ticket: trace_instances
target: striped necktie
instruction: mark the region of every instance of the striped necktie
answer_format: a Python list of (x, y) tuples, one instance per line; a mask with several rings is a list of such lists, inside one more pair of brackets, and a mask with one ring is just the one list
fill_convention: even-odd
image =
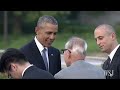
[(45, 47), (42, 51), (42, 55), (46, 68), (47, 71), (48, 69), (48, 64), (46, 54), (46, 49)]

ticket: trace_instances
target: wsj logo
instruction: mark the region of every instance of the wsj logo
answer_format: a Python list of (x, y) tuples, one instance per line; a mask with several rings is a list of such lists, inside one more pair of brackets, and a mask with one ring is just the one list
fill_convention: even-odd
[(108, 76), (112, 77), (114, 74), (114, 70), (105, 70), (104, 74), (106, 75), (104, 76)]

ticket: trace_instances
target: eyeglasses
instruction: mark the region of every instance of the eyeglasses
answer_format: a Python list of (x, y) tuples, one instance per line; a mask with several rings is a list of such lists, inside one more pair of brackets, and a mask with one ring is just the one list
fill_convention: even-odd
[(63, 53), (67, 50), (71, 53), (71, 51), (69, 49), (61, 49), (61, 54), (65, 54)]

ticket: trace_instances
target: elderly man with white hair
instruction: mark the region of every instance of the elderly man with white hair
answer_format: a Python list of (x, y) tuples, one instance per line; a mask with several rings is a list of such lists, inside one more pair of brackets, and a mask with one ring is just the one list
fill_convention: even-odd
[(87, 45), (86, 41), (81, 38), (77, 37), (73, 37), (69, 39), (65, 45), (65, 49), (62, 50), (64, 54), (64, 59), (67, 66), (67, 67), (63, 69), (53, 76), (57, 79), (105, 79), (104, 72), (101, 67), (98, 67), (86, 62), (85, 59), (86, 55)]

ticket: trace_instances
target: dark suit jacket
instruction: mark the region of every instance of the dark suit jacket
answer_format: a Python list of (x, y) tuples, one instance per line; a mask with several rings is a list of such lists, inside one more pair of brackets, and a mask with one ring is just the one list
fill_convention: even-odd
[(25, 71), (23, 75), (22, 79), (54, 79), (53, 75), (46, 71), (38, 68), (36, 66), (32, 66), (27, 69)]
[[(40, 68), (44, 70), (46, 70), (44, 62), (40, 52), (39, 51), (37, 46), (34, 40), (31, 41), (31, 42), (24, 46), (20, 49), (25, 55), (28, 59), (31, 64), (35, 65)], [(49, 72), (53, 75), (57, 73), (57, 72), (61, 70), (61, 59), (59, 50), (53, 47), (49, 47), (48, 50), (49, 65)]]
[(105, 78), (110, 79), (120, 79), (120, 47), (119, 47), (116, 52), (111, 63), (110, 64), (108, 68), (107, 65), (107, 60), (105, 61), (103, 65), (103, 69), (105, 70), (105, 74), (108, 76)]

